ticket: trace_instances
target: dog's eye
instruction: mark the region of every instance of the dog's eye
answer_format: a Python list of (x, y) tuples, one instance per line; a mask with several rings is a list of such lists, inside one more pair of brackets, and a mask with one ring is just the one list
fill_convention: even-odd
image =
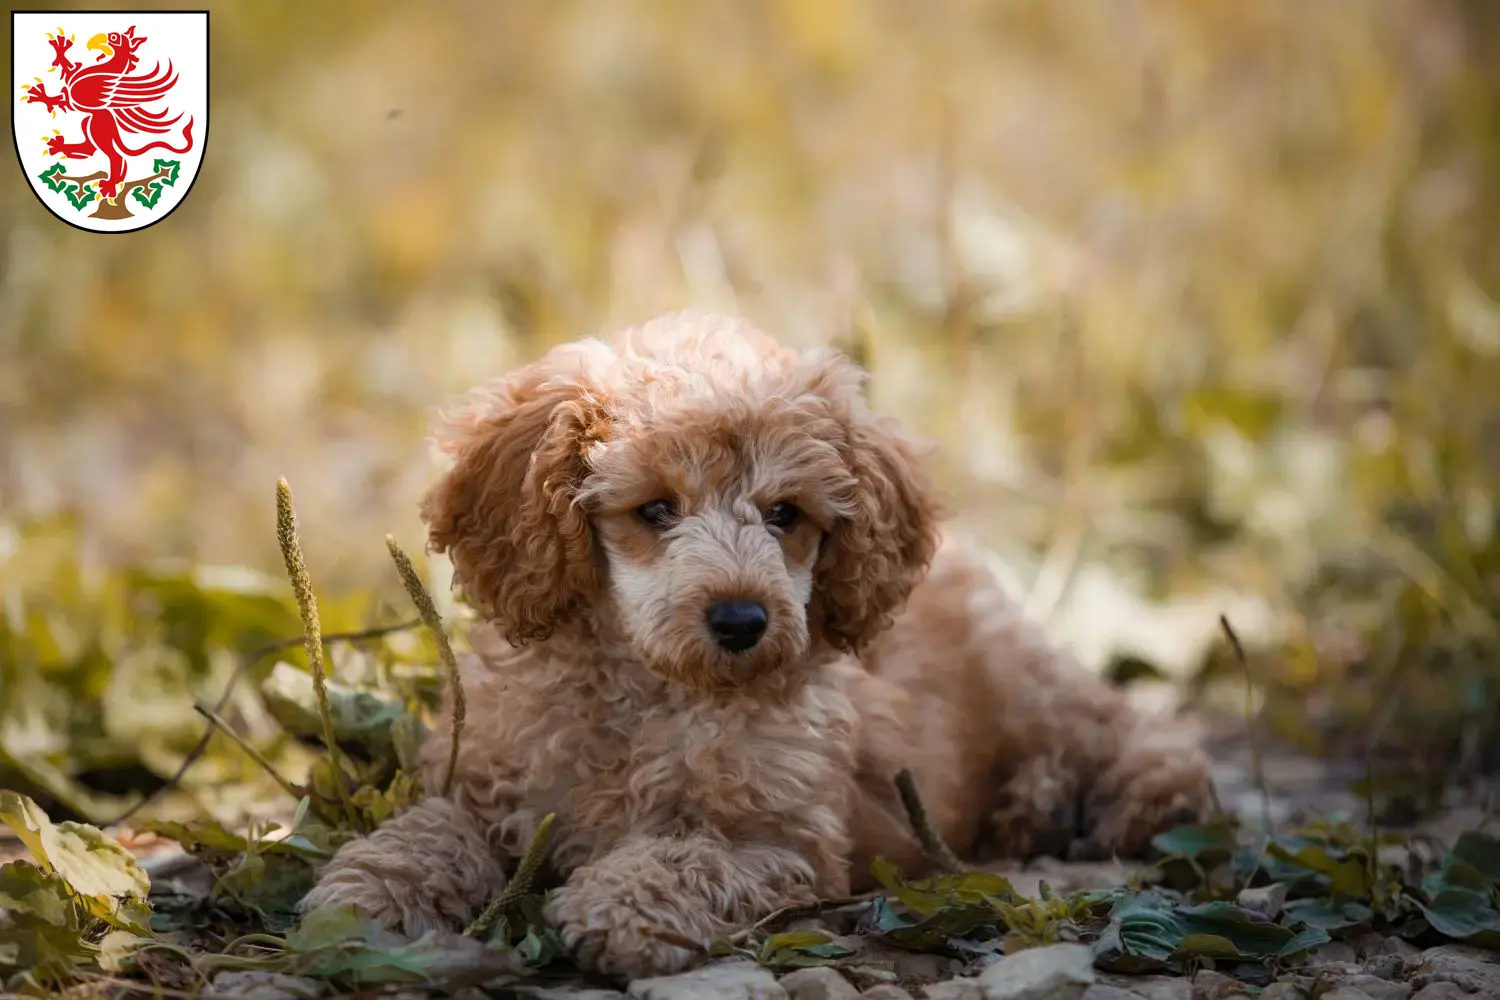
[(781, 501), (772, 505), (765, 511), (764, 520), (767, 525), (783, 531), (789, 531), (796, 523), (801, 513), (795, 505), (786, 501)]
[(672, 501), (664, 499), (657, 499), (637, 507), (636, 514), (644, 523), (656, 530), (664, 530), (672, 525), (677, 519), (677, 510), (675, 505)]

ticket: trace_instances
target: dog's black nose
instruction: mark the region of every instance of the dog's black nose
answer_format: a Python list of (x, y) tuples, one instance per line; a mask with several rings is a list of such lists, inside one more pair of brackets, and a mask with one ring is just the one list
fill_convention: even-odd
[(767, 630), (768, 618), (765, 607), (759, 602), (747, 600), (732, 600), (713, 604), (707, 609), (706, 620), (718, 643), (727, 650), (738, 653), (753, 648)]

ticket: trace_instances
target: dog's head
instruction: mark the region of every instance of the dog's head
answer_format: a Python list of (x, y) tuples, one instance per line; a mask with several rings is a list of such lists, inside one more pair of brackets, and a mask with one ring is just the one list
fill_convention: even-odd
[(906, 442), (871, 413), (860, 395), (861, 372), (835, 351), (788, 351), (749, 325), (726, 317), (683, 312), (619, 334), (610, 345), (591, 339), (564, 346), (480, 392), (464, 416), (449, 422), (447, 448), (455, 464), (422, 502), (432, 548), (450, 554), (465, 594), (512, 643), (541, 639), (585, 612), (624, 638), (635, 654), (657, 673), (702, 688), (732, 686), (805, 659), (816, 642), (855, 652), (890, 624), (937, 549), (936, 498)]

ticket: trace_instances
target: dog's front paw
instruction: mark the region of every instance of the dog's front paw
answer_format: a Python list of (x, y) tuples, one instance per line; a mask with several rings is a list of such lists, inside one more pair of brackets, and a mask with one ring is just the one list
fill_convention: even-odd
[(677, 973), (699, 962), (704, 953), (688, 944), (698, 939), (683, 931), (684, 924), (689, 925), (667, 900), (654, 900), (645, 886), (640, 897), (628, 891), (598, 892), (599, 886), (567, 885), (553, 892), (546, 911), (547, 921), (557, 929), (565, 945), (584, 969), (627, 980)]
[(486, 899), (503, 890), (508, 880), (499, 856), (492, 852), (477, 821), (447, 800), (432, 797), (405, 811), (370, 834), (342, 845), (320, 874), (316, 885), (300, 905), (303, 914), (325, 906), (354, 905), (385, 926), (415, 937), (430, 931), (461, 927), (473, 917)]
[(1132, 743), (1116, 763), (1103, 772), (1092, 788), (1085, 806), (1083, 824), (1087, 836), (1073, 845), (1069, 855), (1077, 860), (1145, 856), (1153, 837), (1178, 826), (1202, 821), (1212, 811), (1213, 797), (1211, 773), (1208, 758), (1195, 747), (1176, 741)]
[(383, 926), (411, 937), (417, 937), (431, 930), (448, 929), (454, 926), (435, 907), (419, 898), (399, 898), (398, 887), (374, 874), (354, 867), (330, 868), (300, 903), (299, 910), (304, 915), (326, 907), (354, 906)]

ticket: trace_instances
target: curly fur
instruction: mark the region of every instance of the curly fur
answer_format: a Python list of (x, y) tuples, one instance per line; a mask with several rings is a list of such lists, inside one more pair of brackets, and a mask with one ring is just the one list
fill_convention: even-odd
[[(891, 780), (903, 766), (912, 769), (935, 827), (959, 853), (979, 860), (1060, 851), (1136, 855), (1160, 829), (1204, 815), (1211, 801), (1208, 762), (1184, 729), (1141, 715), (1027, 624), (974, 549), (943, 539), (938, 501), (912, 447), (863, 403), (860, 370), (834, 351), (792, 352), (740, 319), (681, 312), (614, 336), (567, 345), (476, 393), (441, 435), (453, 466), (422, 502), (432, 547), (453, 557), (458, 584), (485, 616), (462, 672), (469, 708), (452, 799), (428, 799), (333, 857), (304, 907), (350, 902), (409, 934), (466, 920), (505, 883), (505, 870), (549, 811), (558, 815), (549, 862), (564, 879), (547, 912), (582, 964), (605, 974), (632, 977), (678, 970), (697, 956), (682, 946), (786, 906), (869, 887), (869, 860), (882, 855), (914, 873), (925, 865)], [(708, 605), (727, 598), (757, 600), (768, 610), (768, 631), (753, 649), (733, 654), (716, 644), (703, 619)], [(435, 788), (450, 751), (447, 726), (439, 726), (422, 751), (428, 782)], [(678, 505), (678, 520), (652, 528), (635, 511), (662, 497)], [(775, 502), (794, 502), (803, 516), (788, 528), (765, 519)]]

